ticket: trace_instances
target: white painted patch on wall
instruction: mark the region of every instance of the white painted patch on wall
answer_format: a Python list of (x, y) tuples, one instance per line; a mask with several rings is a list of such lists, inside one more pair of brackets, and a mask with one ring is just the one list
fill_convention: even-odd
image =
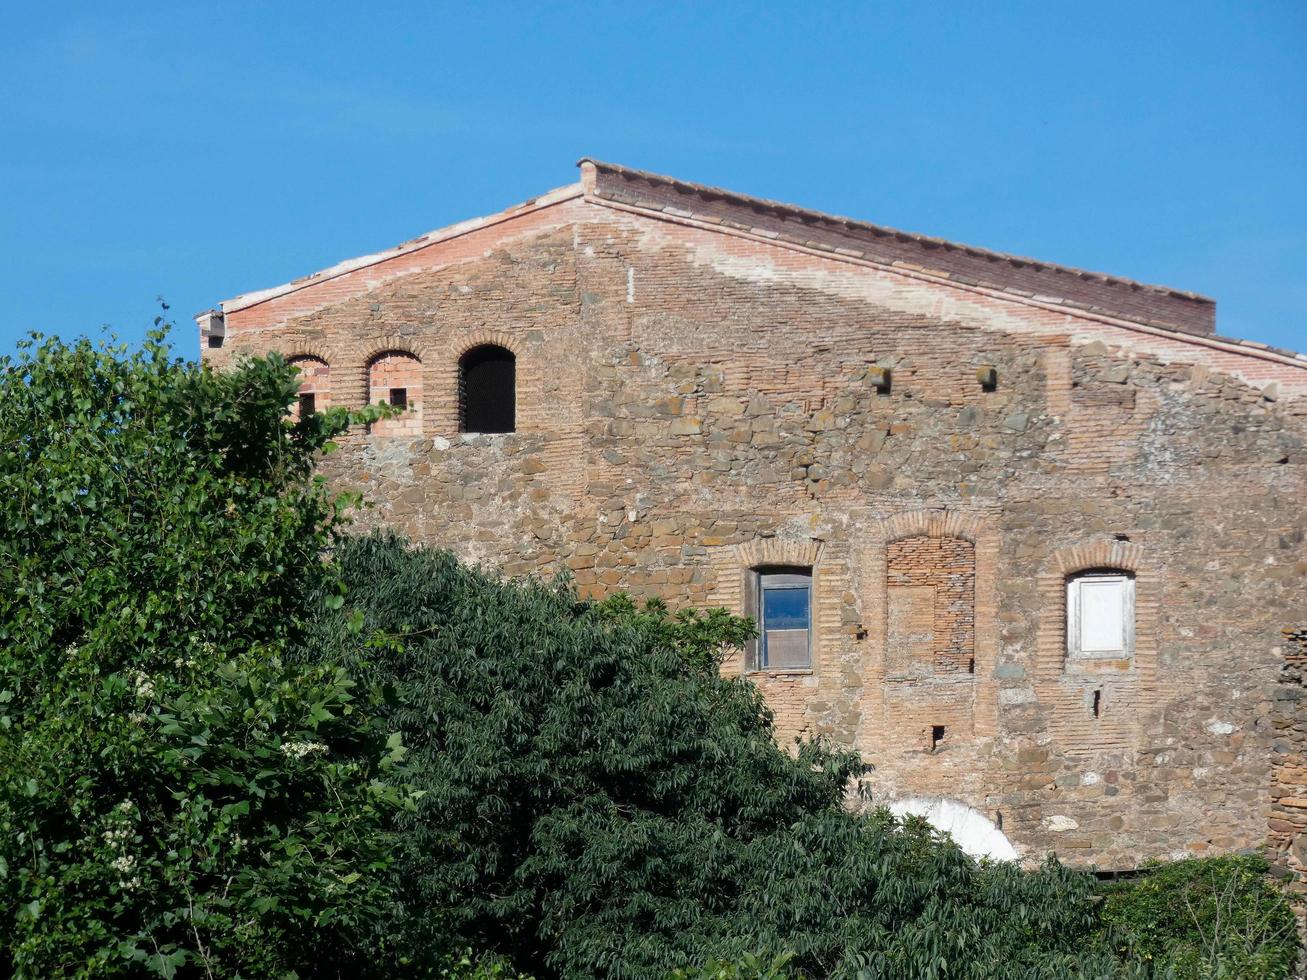
[(1089, 786), (1098, 784), (1101, 780), (1100, 774), (1090, 771), (1084, 773), (1082, 777), (1082, 785)]
[(1212, 720), (1207, 723), (1205, 727), (1211, 733), (1217, 735), (1228, 735), (1232, 733), (1236, 730), (1236, 726), (1232, 723), (1218, 720)]
[(635, 289), (634, 268), (628, 266), (626, 302), (631, 305), (634, 301)]
[(978, 810), (960, 802), (945, 798), (912, 797), (894, 801), (887, 807), (895, 816), (902, 817), (910, 814), (921, 817), (937, 830), (948, 833), (963, 851), (974, 858), (988, 858), (992, 860), (1013, 861), (1019, 859), (1015, 848), (998, 827)]
[(1062, 815), (1054, 815), (1046, 818), (1043, 822), (1045, 828), (1052, 832), (1065, 832), (1078, 829), (1079, 825), (1077, 821), (1070, 817)]

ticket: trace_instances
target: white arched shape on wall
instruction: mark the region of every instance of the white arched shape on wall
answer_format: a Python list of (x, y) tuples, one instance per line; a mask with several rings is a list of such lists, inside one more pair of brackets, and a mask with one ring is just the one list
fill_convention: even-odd
[(1006, 861), (1018, 861), (1018, 855), (1012, 844), (998, 827), (979, 811), (958, 801), (940, 797), (908, 797), (889, 803), (888, 808), (893, 815), (901, 818), (908, 815), (920, 816), (936, 830), (948, 833), (963, 851), (973, 858)]

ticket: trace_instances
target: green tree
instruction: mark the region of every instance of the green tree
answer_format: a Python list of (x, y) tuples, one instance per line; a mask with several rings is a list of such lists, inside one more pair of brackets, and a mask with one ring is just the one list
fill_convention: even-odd
[(425, 793), (414, 812), (403, 814), (397, 886), (410, 928), (403, 941), (416, 962), (424, 949), (471, 947), (506, 956), (515, 968), (541, 977), (661, 977), (696, 964), (747, 974), (885, 978), (1047, 978), (1115, 975), (1117, 961), (1099, 944), (1092, 878), (1052, 864), (1037, 873), (978, 865), (920, 821), (899, 824), (883, 810), (857, 816), (844, 808), (846, 789), (865, 769), (856, 756), (815, 743), (780, 748), (760, 693), (747, 681), (720, 677), (720, 657), (752, 634), (752, 624), (721, 612), (671, 614), (660, 604), (638, 607), (623, 596), (598, 604), (580, 602), (567, 584), (509, 583), (461, 565), (451, 555), (379, 536), (343, 542), (338, 557), (351, 605), (328, 611), (302, 644), (300, 656), (373, 672), (394, 691), (388, 717), (410, 747), (413, 781)]
[(338, 521), (337, 506), (311, 477), (314, 455), (351, 420), (341, 411), (290, 424), (285, 413), (297, 387), (295, 370), (274, 356), (223, 374), (172, 358), (160, 330), (136, 353), (89, 342), (29, 341), (15, 358), (0, 359), (0, 927), (0, 974), (37, 977), (146, 973), (233, 977), (352, 975), (352, 959), (388, 909), (385, 825), (407, 799), (389, 776), (403, 749), (370, 719), (368, 692), (330, 663), (287, 666), (282, 653), (301, 629), (308, 601), (340, 606), (342, 586), (321, 555)]
[(1104, 890), (1104, 919), (1113, 927), (1122, 955), (1130, 959), (1171, 963), (1178, 980), (1282, 980), (1289, 977), (1300, 952), (1295, 917), (1284, 890), (1268, 876), (1268, 862), (1261, 855), (1238, 855), (1159, 864), (1137, 878), (1110, 883)]

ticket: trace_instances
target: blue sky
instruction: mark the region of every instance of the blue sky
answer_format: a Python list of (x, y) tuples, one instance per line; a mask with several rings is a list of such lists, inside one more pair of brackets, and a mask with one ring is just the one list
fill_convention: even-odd
[(179, 351), (198, 352), (191, 314), (239, 293), (272, 285), (576, 180), (575, 159), (587, 155), (928, 234), (1205, 293), (1218, 299), (1218, 332), (1307, 351), (1307, 5), (1299, 2), (1044, 3), (691, 4), (172, 3), (5, 5), (0, 12), (0, 354), (31, 328), (70, 337), (110, 324), (126, 339), (138, 340), (165, 297), (177, 318)]

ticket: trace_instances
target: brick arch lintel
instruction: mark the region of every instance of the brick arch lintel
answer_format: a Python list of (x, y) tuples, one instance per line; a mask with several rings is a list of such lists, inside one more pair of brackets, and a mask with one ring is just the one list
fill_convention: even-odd
[(1115, 568), (1138, 575), (1142, 571), (1146, 571), (1143, 548), (1135, 543), (1111, 539), (1097, 538), (1092, 540), (1067, 545), (1055, 550), (1050, 556), (1046, 567), (1048, 571), (1064, 576), (1096, 568)]
[(363, 358), (363, 363), (366, 369), (370, 369), (375, 362), (382, 357), (389, 354), (395, 354), (410, 357), (422, 364), (426, 359), (427, 350), (424, 346), (412, 344), (412, 338), (402, 337), (392, 335), (381, 338), (371, 346), (368, 352)]
[(773, 537), (769, 538), (756, 538), (736, 546), (736, 564), (742, 569), (771, 566), (817, 567), (820, 563), (824, 542), (817, 539), (796, 539)]
[(287, 348), (281, 352), (283, 357), (289, 364), (299, 360), (317, 360), (331, 369), (334, 357), (330, 349), (307, 345), (295, 345)]
[(502, 331), (490, 329), (479, 329), (466, 336), (458, 338), (456, 360), (460, 360), (469, 352), (479, 347), (488, 346), (497, 346), (507, 350), (517, 358), (520, 354), (517, 339)]
[(981, 514), (940, 508), (928, 508), (899, 513), (883, 519), (879, 522), (879, 538), (886, 544), (917, 536), (960, 538), (976, 545), (996, 534)]

